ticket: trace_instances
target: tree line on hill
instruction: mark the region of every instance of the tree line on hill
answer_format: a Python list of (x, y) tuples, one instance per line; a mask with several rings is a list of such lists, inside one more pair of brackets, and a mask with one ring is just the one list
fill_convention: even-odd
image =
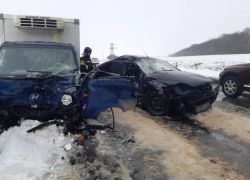
[(171, 56), (188, 56), (207, 55), (211, 55), (232, 54), (249, 54), (250, 52), (250, 28), (246, 28), (241, 32), (237, 32), (230, 34), (223, 34), (217, 38), (204, 42), (200, 44), (195, 44), (189, 47), (170, 55)]

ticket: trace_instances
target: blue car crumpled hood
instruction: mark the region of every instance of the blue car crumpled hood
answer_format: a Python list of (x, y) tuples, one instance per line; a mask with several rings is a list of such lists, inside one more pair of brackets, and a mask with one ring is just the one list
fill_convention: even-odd
[[(52, 104), (54, 105), (59, 103), (62, 95), (61, 94), (51, 90), (46, 90), (46, 86), (50, 88), (55, 89), (62, 91), (64, 91), (67, 86), (72, 83), (68, 83), (67, 80), (60, 79), (56, 78), (50, 78), (48, 79), (23, 79), (19, 80), (5, 79), (0, 79), (0, 95), (1, 107), (23, 105), (23, 106), (30, 105), (43, 105)], [(31, 98), (32, 95), (38, 95), (38, 99)]]

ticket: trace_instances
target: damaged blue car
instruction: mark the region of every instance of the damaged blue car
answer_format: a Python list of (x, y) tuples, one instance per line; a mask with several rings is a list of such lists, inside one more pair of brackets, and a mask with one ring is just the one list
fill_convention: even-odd
[(103, 110), (113, 107), (118, 107), (125, 111), (136, 106), (136, 99), (133, 94), (138, 86), (136, 81), (127, 77), (123, 77), (97, 71), (90, 72), (83, 80), (80, 80), (80, 68), (75, 49), (72, 44), (41, 42), (5, 42), (0, 47), (0, 122), (10, 125), (12, 122), (17, 121), (22, 118), (29, 119), (34, 119), (42, 121), (46, 121), (54, 119), (61, 119), (67, 123), (73, 120), (82, 120), (86, 118), (96, 119)]

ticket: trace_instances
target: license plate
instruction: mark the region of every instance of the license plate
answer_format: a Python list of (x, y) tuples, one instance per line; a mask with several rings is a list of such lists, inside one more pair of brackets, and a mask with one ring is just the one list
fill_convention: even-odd
[(208, 102), (205, 103), (200, 105), (195, 106), (195, 112), (198, 113), (206, 110), (210, 108), (211, 106), (212, 105)]

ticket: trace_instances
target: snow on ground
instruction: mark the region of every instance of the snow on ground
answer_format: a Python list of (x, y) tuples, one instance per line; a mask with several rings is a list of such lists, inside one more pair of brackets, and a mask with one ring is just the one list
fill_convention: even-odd
[(165, 60), (170, 63), (179, 67), (181, 67), (189, 69), (199, 69), (199, 70), (203, 69), (207, 69), (215, 71), (221, 71), (227, 66), (238, 64), (250, 63), (250, 54), (240, 54), (236, 55), (220, 55), (200, 56), (193, 56), (173, 57), (159, 57), (159, 59)]
[(38, 130), (34, 133), (26, 133), (27, 130), (40, 124), (40, 122), (33, 120), (26, 120), (22, 122), (20, 127), (15, 126), (15, 127), (9, 129), (1, 134), (0, 139), (0, 180), (14, 180), (12, 179), (24, 180), (43, 179), (42, 176), (50, 171), (52, 172), (55, 166), (63, 163), (60, 157), (67, 155), (63, 148), (66, 143), (70, 142), (70, 138), (64, 136), (56, 126), (52, 125), (40, 130)]
[(193, 56), (173, 57), (158, 57), (156, 58), (164, 60), (166, 61), (176, 67), (177, 67), (182, 70), (199, 74), (212, 78), (218, 79), (220, 73), (225, 67), (238, 64), (250, 63), (250, 54), (240, 54), (236, 55), (220, 55), (200, 56)]

